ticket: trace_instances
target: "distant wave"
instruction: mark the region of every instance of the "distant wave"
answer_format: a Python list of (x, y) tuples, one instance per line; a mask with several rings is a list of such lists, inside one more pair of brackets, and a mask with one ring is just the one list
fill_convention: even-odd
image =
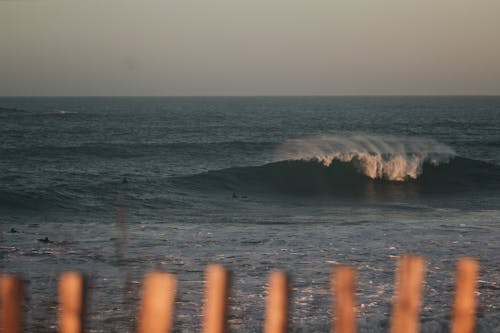
[(0, 190), (0, 209), (10, 209), (33, 210), (38, 210), (45, 209), (49, 207), (68, 208), (76, 208), (70, 206), (70, 198), (68, 195), (54, 189), (46, 189), (36, 190), (30, 189), (32, 190), (18, 191)]
[(27, 111), (20, 109), (16, 108), (4, 107), (0, 107), (0, 114), (3, 113), (23, 113)]
[(75, 111), (62, 110), (57, 109), (51, 112), (48, 113), (51, 114), (58, 114), (62, 115), (67, 114), (79, 114), (77, 113), (79, 112)]
[(225, 141), (219, 142), (171, 142), (173, 143), (137, 142), (132, 143), (126, 142), (118, 142), (114, 143), (104, 142), (91, 142), (78, 145), (58, 146), (52, 145), (20, 147), (7, 147), (0, 150), (3, 157), (10, 158), (21, 156), (35, 156), (54, 157), (81, 156), (102, 157), (107, 159), (115, 157), (122, 158), (122, 157), (129, 158), (145, 156), (154, 156), (163, 153), (190, 154), (209, 154), (215, 151), (226, 152), (260, 152), (265, 149), (270, 149), (274, 143), (270, 142)]
[(0, 215), (4, 212), (12, 212), (16, 211), (33, 212), (57, 210), (76, 211), (87, 213), (93, 212), (104, 213), (109, 213), (113, 211), (118, 197), (125, 196), (130, 209), (139, 209), (145, 207), (155, 208), (178, 207), (184, 204), (171, 198), (172, 189), (168, 187), (168, 178), (151, 179), (143, 178), (135, 178), (126, 184), (122, 184), (122, 178), (118, 176), (113, 178), (105, 177), (98, 177), (94, 175), (85, 179), (81, 179), (67, 183), (26, 184), (26, 186), (13, 185), (0, 188)]
[(22, 109), (14, 107), (4, 107), (0, 106), (0, 114), (17, 114), (21, 116), (22, 115), (37, 116), (43, 116), (66, 115), (70, 115), (79, 114), (79, 112), (77, 111), (59, 109), (39, 110), (35, 111), (26, 109)]
[(279, 160), (296, 160), (317, 161), (329, 167), (334, 161), (346, 162), (361, 173), (372, 179), (381, 179), (395, 181), (404, 181), (410, 179), (417, 179), (422, 173), (424, 164), (428, 163), (436, 166), (448, 162), (450, 158), (457, 154), (449, 147), (430, 139), (388, 136), (359, 135), (350, 137), (330, 136), (317, 136), (304, 139), (290, 140), (284, 143), (279, 150)]

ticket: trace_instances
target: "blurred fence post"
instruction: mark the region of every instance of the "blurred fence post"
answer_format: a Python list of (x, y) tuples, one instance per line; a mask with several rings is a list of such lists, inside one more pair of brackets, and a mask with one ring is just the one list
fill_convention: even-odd
[(206, 281), (204, 306), (203, 329), (203, 333), (222, 333), (226, 332), (227, 324), (228, 305), (229, 283), (229, 273), (223, 266), (217, 265), (209, 265), (206, 270)]
[(59, 333), (83, 333), (84, 329), (84, 323), (85, 307), (86, 303), (85, 298), (85, 279), (82, 274), (75, 272), (67, 272), (60, 275), (59, 286)]
[(396, 276), (396, 298), (393, 307), (391, 322), (391, 333), (418, 333), (419, 329), (419, 317), (421, 301), (421, 295), (423, 280), (425, 263), (423, 257), (412, 255), (406, 255), (399, 258)]
[(174, 276), (170, 274), (157, 272), (147, 274), (144, 280), (141, 305), (139, 314), (138, 327), (138, 333), (169, 333), (173, 327), (176, 286), (176, 280)]
[(332, 333), (356, 333), (356, 311), (355, 294), (356, 274), (353, 268), (346, 266), (338, 266), (335, 270), (333, 279), (332, 280), (332, 285), (334, 292), (333, 302), (335, 317)]
[(457, 268), (456, 277), (455, 298), (453, 312), (451, 331), (453, 333), (471, 333), (474, 331), (475, 319), (476, 297), (476, 292), (477, 276), (479, 268), (479, 264), (475, 259), (469, 258), (463, 258), (458, 261)]
[(283, 333), (287, 332), (288, 326), (289, 292), (289, 283), (287, 275), (283, 272), (276, 271), (271, 274), (269, 280), (268, 293), (266, 305), (266, 312), (264, 329), (264, 333)]
[(0, 279), (0, 332), (5, 333), (21, 333), (23, 330), (23, 299), (24, 301), (23, 283), (21, 279), (13, 275), (9, 275), (5, 274)]

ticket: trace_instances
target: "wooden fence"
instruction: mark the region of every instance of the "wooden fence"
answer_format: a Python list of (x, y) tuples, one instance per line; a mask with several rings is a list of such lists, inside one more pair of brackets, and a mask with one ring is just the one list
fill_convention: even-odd
[[(417, 333), (419, 329), (419, 317), (422, 287), (425, 268), (425, 261), (421, 256), (410, 255), (399, 257), (396, 275), (396, 289), (390, 327), (390, 333)], [(172, 330), (176, 288), (176, 278), (169, 273), (154, 272), (146, 275), (144, 280), (141, 303), (139, 307), (137, 333), (166, 333)], [(463, 258), (458, 261), (451, 329), (451, 333), (472, 333), (474, 329), (476, 301), (476, 283), (479, 266), (477, 261), (471, 258)], [(230, 273), (223, 266), (211, 265), (207, 267), (202, 332), (207, 333), (221, 333), (227, 331), (228, 302)], [(333, 311), (332, 333), (356, 333), (356, 303), (355, 299), (356, 275), (354, 268), (347, 266), (339, 266), (334, 269), (332, 280)], [(61, 275), (59, 282), (59, 333), (83, 333), (85, 312), (85, 278), (81, 273), (69, 272)], [(286, 274), (277, 271), (272, 273), (269, 280), (263, 333), (281, 333), (287, 331), (289, 313), (289, 281)], [(0, 333), (21, 333), (23, 329), (23, 281), (14, 275), (2, 275), (0, 283)]]

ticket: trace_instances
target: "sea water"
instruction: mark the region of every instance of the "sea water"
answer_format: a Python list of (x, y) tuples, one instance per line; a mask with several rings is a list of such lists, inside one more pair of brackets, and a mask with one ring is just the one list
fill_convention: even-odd
[(421, 319), (423, 332), (447, 332), (452, 302), (456, 259), (464, 255), (479, 258), (481, 266), (478, 293), (478, 332), (500, 332), (500, 97), (209, 97), (147, 98), (0, 98), (0, 271), (18, 273), (27, 281), (26, 332), (55, 332), (57, 328), (57, 275), (66, 270), (80, 270), (89, 276), (89, 331), (94, 332), (133, 332), (143, 274), (154, 269), (175, 272), (178, 280), (175, 321), (175, 332), (199, 331), (202, 314), (204, 268), (210, 263), (220, 263), (234, 271), (229, 323), (235, 332), (256, 332), (262, 328), (267, 276), (274, 268), (290, 272), (292, 293), (291, 324), (293, 332), (329, 332), (331, 323), (330, 275), (335, 264), (348, 264), (357, 267), (358, 326), (361, 332), (387, 332), (394, 289), (394, 271), (398, 255), (413, 253), (422, 254), (427, 260)]

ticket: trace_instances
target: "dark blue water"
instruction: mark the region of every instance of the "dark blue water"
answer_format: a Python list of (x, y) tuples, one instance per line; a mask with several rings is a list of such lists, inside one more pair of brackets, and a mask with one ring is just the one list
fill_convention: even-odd
[[(293, 274), (293, 327), (297, 330), (329, 332), (330, 317), (329, 274), (334, 263), (348, 263), (357, 266), (360, 331), (375, 332), (385, 331), (391, 302), (395, 257), (405, 253), (421, 253), (428, 260), (422, 319), (424, 332), (446, 332), (452, 297), (454, 263), (459, 256), (475, 256), (482, 262), (479, 289), (479, 332), (499, 331), (500, 269), (500, 97), (327, 97), (211, 98), (0, 98), (0, 175), (1, 271), (19, 272), (29, 281), (28, 330), (54, 332), (56, 320), (56, 275), (66, 269), (79, 269), (92, 276), (91, 331), (133, 331), (135, 309), (143, 273), (155, 268), (178, 273), (180, 294), (177, 304), (176, 327), (186, 332), (198, 330), (201, 314), (203, 268), (210, 262), (222, 263), (235, 271), (231, 323), (235, 331), (255, 331), (262, 323), (265, 283), (270, 269), (284, 269)], [(53, 243), (38, 242), (47, 236)]]

